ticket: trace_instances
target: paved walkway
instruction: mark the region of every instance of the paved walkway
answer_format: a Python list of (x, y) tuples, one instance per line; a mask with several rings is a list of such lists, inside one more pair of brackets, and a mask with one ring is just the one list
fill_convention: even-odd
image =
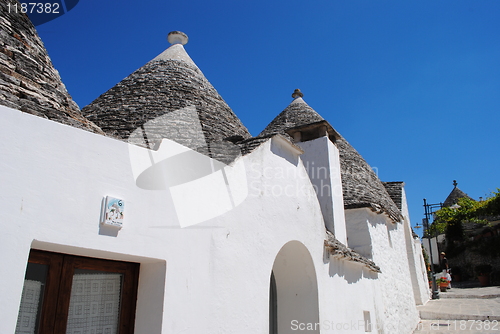
[(491, 333), (500, 334), (500, 286), (484, 287), (475, 287), (473, 283), (464, 283), (459, 286), (457, 285), (445, 292), (440, 292), (440, 299), (435, 300), (431, 300), (422, 306), (417, 306), (422, 320), (414, 334), (456, 334)]

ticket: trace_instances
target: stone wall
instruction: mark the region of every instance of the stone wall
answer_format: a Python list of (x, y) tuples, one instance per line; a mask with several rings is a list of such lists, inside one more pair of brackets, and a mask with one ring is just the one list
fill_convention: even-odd
[(478, 265), (488, 264), (492, 266), (492, 279), (493, 279), (491, 283), (496, 284), (500, 284), (500, 258), (495, 258), (487, 256), (484, 256), (476, 252), (469, 250), (465, 250), (465, 251), (452, 258), (448, 258), (449, 266), (453, 275), (460, 274), (460, 280), (478, 280), (474, 269)]

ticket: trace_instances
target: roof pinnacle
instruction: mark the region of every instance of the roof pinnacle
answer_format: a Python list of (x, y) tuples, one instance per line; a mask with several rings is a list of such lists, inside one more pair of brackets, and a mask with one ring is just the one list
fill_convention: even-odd
[(179, 44), (184, 45), (188, 43), (188, 37), (185, 33), (178, 31), (173, 31), (169, 33), (167, 37), (168, 42), (172, 44)]
[(299, 90), (301, 89), (295, 89), (293, 95), (292, 93), (292, 98), (297, 99), (295, 98), (301, 97), (301, 98), (303, 97), (303, 93)]
[(456, 188), (458, 184), (456, 180), (453, 180), (453, 184), (455, 188)]

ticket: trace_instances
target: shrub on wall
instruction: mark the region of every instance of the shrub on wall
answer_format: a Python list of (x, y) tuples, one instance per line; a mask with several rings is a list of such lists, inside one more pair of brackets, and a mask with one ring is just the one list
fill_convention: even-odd
[(464, 233), (463, 224), (474, 224), (487, 225), (490, 217), (495, 217), (500, 215), (500, 188), (484, 201), (475, 201), (469, 198), (462, 198), (458, 200), (458, 207), (446, 207), (437, 211), (435, 220), (431, 227), (435, 233), (446, 233), (446, 237), (449, 242), (459, 241), (463, 241), (465, 236)]

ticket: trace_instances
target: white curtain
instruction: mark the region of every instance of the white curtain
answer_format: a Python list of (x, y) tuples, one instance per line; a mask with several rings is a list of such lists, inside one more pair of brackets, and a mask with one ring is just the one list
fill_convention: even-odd
[(39, 281), (29, 280), (25, 279), (21, 300), (17, 324), (15, 334), (35, 334), (35, 328), (37, 317), (40, 298), (42, 288), (43, 284)]
[(73, 278), (66, 334), (116, 334), (118, 328), (121, 286), (121, 274), (106, 273), (100, 274), (75, 274)]

